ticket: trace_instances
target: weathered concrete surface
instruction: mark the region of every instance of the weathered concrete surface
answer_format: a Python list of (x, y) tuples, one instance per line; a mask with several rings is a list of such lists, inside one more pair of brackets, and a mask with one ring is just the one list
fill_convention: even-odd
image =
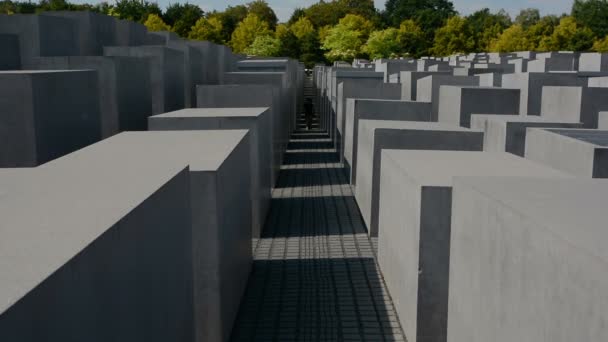
[(146, 43), (147, 29), (144, 25), (140, 23), (127, 20), (122, 20), (116, 19), (116, 45), (121, 46), (134, 46), (143, 45)]
[(263, 133), (269, 136), (272, 142), (271, 169), (271, 187), (275, 186), (278, 176), (283, 153), (284, 143), (278, 138), (284, 135), (280, 131), (286, 129), (282, 126), (279, 108), (279, 90), (275, 87), (270, 87), (266, 85), (244, 84), (231, 84), (227, 85), (197, 85), (197, 108), (240, 108), (263, 107), (269, 107), (272, 123), (271, 128)]
[(440, 86), (438, 118), (438, 121), (465, 127), (470, 127), (471, 114), (484, 114), (507, 115), (519, 112), (519, 103), (520, 91), (517, 89), (509, 89), (490, 87), (477, 87), (445, 86)]
[(600, 112), (599, 115), (598, 129), (603, 130), (608, 130), (608, 111), (606, 112)]
[(46, 11), (39, 14), (42, 16), (54, 16), (71, 19), (75, 24), (75, 29), (77, 36), (77, 55), (82, 56), (98, 56), (103, 55), (103, 50), (104, 46), (112, 46), (117, 45), (116, 20), (114, 17), (88, 11)]
[(400, 82), (402, 86), (402, 91), (401, 100), (412, 101), (417, 101), (417, 81), (420, 79), (428, 76), (437, 74), (450, 75), (450, 71), (433, 72), (405, 71), (400, 73)]
[(378, 250), (378, 260), (408, 341), (446, 341), (448, 315), (448, 293), (450, 258), (450, 231), (452, 200), (452, 179), (457, 176), (567, 177), (571, 176), (534, 162), (505, 153), (458, 151), (413, 151), (383, 150), (382, 155)]
[(581, 177), (608, 178), (608, 131), (581, 129), (537, 129), (530, 128), (527, 133), (527, 138), (525, 154), (526, 158), (548, 165), (556, 169)]
[(586, 128), (598, 128), (599, 112), (608, 110), (608, 88), (600, 87), (559, 87), (545, 86), (542, 90), (542, 95), (541, 116), (557, 120), (571, 122), (582, 122)]
[(524, 158), (525, 152), (527, 128), (536, 127), (565, 128), (583, 128), (582, 123), (563, 122), (540, 116), (504, 115), (497, 115), (475, 114), (471, 116), (471, 129), (484, 131), (484, 151), (489, 152), (509, 152)]
[(604, 295), (608, 282), (608, 257), (604, 242), (608, 239), (606, 227), (607, 216), (605, 203), (608, 199), (608, 182), (596, 180), (552, 180), (490, 177), (486, 178), (455, 178), (453, 188), (451, 233), (448, 338), (448, 342), (465, 341), (475, 342), (490, 341), (502, 342), (513, 341), (601, 341), (608, 335), (608, 297)]
[(0, 93), (3, 99), (0, 103), (0, 167), (33, 167), (62, 156), (100, 140), (101, 136), (98, 90), (98, 82), (96, 71), (0, 71)]
[(196, 109), (186, 109), (154, 116), (149, 118), (149, 129), (156, 131), (187, 130), (185, 131), (198, 130), (243, 129), (249, 130), (250, 148), (251, 192), (252, 222), (251, 233), (254, 238), (259, 238), (270, 206), (271, 182), (272, 154), (272, 140), (270, 135), (265, 132), (271, 132), (271, 114), (268, 108), (198, 108)]
[(431, 121), (438, 121), (438, 117), (440, 101), (440, 87), (443, 85), (477, 86), (479, 86), (479, 77), (475, 76), (463, 76), (441, 75), (434, 75), (436, 74), (419, 79), (417, 83), (417, 89), (416, 100), (419, 101), (432, 103)]
[(139, 46), (135, 47), (104, 47), (104, 55), (109, 56), (119, 56), (136, 57), (149, 62), (149, 69), (151, 85), (152, 101), (152, 114), (159, 114), (184, 108), (184, 53), (178, 50), (162, 46)]
[(357, 155), (358, 151), (359, 121), (364, 119), (383, 120), (406, 121), (421, 121), (426, 122), (430, 121), (431, 104), (423, 102), (402, 101), (392, 100), (362, 99), (348, 99), (346, 109), (346, 123), (344, 139), (344, 162), (348, 179), (352, 184), (356, 185)]
[(21, 68), (21, 63), (19, 43), (19, 39), (17, 35), (13, 34), (0, 34), (0, 70), (17, 70)]
[(148, 61), (130, 57), (84, 56), (77, 56), (73, 57), (46, 57), (33, 59), (24, 66), (28, 69), (45, 70), (74, 70), (91, 69), (97, 71), (98, 85), (99, 108), (101, 117), (101, 130), (102, 138), (106, 138), (123, 131), (141, 131), (147, 129), (147, 117), (152, 114), (151, 86)]
[(15, 15), (0, 15), (0, 33), (17, 35), (19, 39), (20, 54), (22, 63), (34, 57), (55, 56), (69, 56), (78, 55), (78, 52), (75, 22), (71, 19), (58, 17), (37, 15), (13, 14)]
[(608, 71), (608, 54), (604, 53), (581, 53), (579, 59), (579, 71)]
[(527, 73), (504, 74), (502, 78), (502, 88), (521, 89), (519, 110), (518, 114), (527, 115), (541, 115), (541, 106), (542, 90), (544, 86), (584, 86), (588, 82), (586, 78), (580, 77), (574, 73), (552, 73), (531, 72)]
[(360, 120), (359, 127), (356, 182), (356, 190), (355, 194), (360, 210), (371, 236), (377, 236), (378, 228), (379, 195), (381, 162), (381, 149), (458, 150), (481, 151), (483, 147), (483, 133), (452, 125), (440, 123), (410, 122), (382, 120)]
[[(166, 46), (182, 52), (184, 57), (183, 71), (184, 75), (184, 106), (187, 108), (196, 108), (196, 85), (205, 83), (204, 73), (205, 63), (203, 51), (200, 48), (186, 40), (178, 39), (180, 40), (171, 40), (167, 42)], [(209, 64), (212, 61), (208, 61)]]

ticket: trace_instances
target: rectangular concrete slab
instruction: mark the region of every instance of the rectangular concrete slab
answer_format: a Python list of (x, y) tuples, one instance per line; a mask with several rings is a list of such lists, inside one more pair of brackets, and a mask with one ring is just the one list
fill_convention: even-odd
[(471, 114), (490, 114), (503, 115), (517, 113), (519, 112), (519, 89), (508, 89), (492, 87), (477, 87), (445, 86), (440, 86), (438, 119), (439, 121), (464, 127), (470, 127)]
[(506, 153), (459, 151), (423, 151), (383, 150), (380, 188), (378, 260), (408, 341), (446, 341), (448, 315), (448, 297), (452, 195), (452, 179), (457, 176), (495, 176), (569, 178), (566, 174), (537, 163)]
[(0, 34), (0, 70), (17, 70), (21, 68), (21, 61), (19, 43), (19, 37), (15, 34)]
[(545, 341), (601, 341), (608, 335), (608, 297), (604, 295), (608, 282), (608, 257), (604, 243), (608, 238), (606, 205), (608, 198), (608, 183), (603, 180), (570, 179), (560, 180), (487, 177), (465, 177), (453, 180), (448, 319), (448, 341)]
[(189, 131), (196, 130), (245, 129), (249, 130), (250, 150), (252, 221), (252, 235), (255, 239), (260, 237), (270, 204), (271, 194), (272, 142), (269, 135), (265, 133), (271, 131), (271, 120), (269, 108), (199, 108), (195, 109), (186, 109), (149, 117), (149, 130), (154, 131), (161, 131), (184, 130)]
[(99, 56), (103, 55), (103, 50), (104, 46), (112, 46), (117, 45), (116, 38), (116, 20), (114, 17), (98, 13), (87, 11), (46, 11), (39, 14), (42, 16), (53, 16), (65, 18), (73, 20), (76, 26), (77, 40), (77, 55), (82, 56)]
[(101, 140), (101, 134), (97, 76), (95, 71), (89, 70), (72, 71), (0, 71), (0, 93), (3, 99), (0, 103), (0, 167), (30, 167), (39, 165)]
[(498, 115), (475, 114), (471, 116), (471, 128), (475, 130), (480, 130), (484, 132), (484, 151), (491, 152), (508, 152), (523, 157), (525, 153), (526, 139), (527, 128), (536, 127), (559, 128), (582, 128), (583, 124), (579, 123), (562, 122), (541, 116)]
[(544, 86), (542, 90), (541, 116), (563, 121), (576, 122), (582, 122), (586, 128), (598, 128), (599, 112), (608, 110), (608, 88), (602, 87), (562, 87)]
[(527, 137), (525, 153), (526, 158), (548, 165), (556, 169), (581, 177), (608, 178), (608, 131), (585, 129), (549, 129), (530, 128), (527, 133)]
[(417, 85), (417, 94), (416, 100), (419, 101), (432, 103), (431, 121), (438, 121), (438, 117), (440, 101), (440, 87), (443, 85), (477, 86), (479, 86), (479, 77), (475, 76), (463, 76), (441, 75), (431, 75), (418, 80)]
[(404, 71), (400, 73), (400, 82), (402, 86), (402, 91), (401, 100), (412, 101), (417, 101), (417, 81), (422, 78), (435, 74), (439, 74), (450, 75), (449, 71), (437, 72), (433, 72), (425, 71), (427, 72), (411, 71)]
[(430, 122), (431, 103), (393, 100), (361, 99), (347, 99), (346, 112), (346, 123), (344, 141), (344, 165), (351, 184), (356, 185), (357, 156), (358, 152), (359, 121), (364, 119), (379, 120), (410, 121), (417, 121)]
[(442, 123), (411, 122), (382, 120), (360, 120), (359, 127), (355, 197), (369, 232), (370, 236), (377, 236), (378, 230), (379, 195), (380, 185), (381, 149), (450, 150), (481, 151), (483, 147), (483, 132), (474, 131), (469, 129)]

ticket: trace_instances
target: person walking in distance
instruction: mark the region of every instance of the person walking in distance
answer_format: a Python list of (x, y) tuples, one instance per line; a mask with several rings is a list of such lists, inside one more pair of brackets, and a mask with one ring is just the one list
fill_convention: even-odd
[(305, 117), (307, 129), (310, 130), (312, 129), (313, 107), (313, 103), (311, 98), (306, 98), (304, 103)]

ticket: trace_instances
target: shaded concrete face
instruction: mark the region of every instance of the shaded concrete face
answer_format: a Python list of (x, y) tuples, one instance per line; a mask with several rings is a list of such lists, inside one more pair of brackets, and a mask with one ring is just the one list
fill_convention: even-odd
[(608, 71), (608, 54), (602, 53), (581, 53), (579, 60), (579, 71)]
[(438, 117), (440, 101), (440, 86), (445, 85), (479, 86), (479, 77), (475, 76), (462, 76), (440, 75), (431, 75), (418, 80), (417, 85), (417, 94), (416, 100), (419, 101), (432, 103), (431, 121), (438, 121)]
[(271, 145), (272, 141), (270, 135), (264, 133), (272, 131), (270, 112), (268, 108), (222, 108), (220, 109), (188, 109), (155, 116), (149, 118), (149, 129), (155, 131), (198, 130), (249, 129), (251, 184), (252, 222), (251, 233), (254, 238), (259, 238), (270, 205), (271, 191), (271, 172), (272, 162)]
[(133, 46), (144, 45), (146, 41), (147, 30), (145, 26), (139, 23), (126, 20), (122, 20), (116, 19), (116, 45), (121, 46)]
[(526, 133), (528, 128), (537, 127), (567, 128), (581, 128), (584, 126), (580, 123), (572, 123), (560, 122), (543, 117), (533, 116), (507, 115), (502, 115), (498, 116), (494, 115), (475, 114), (471, 116), (471, 128), (475, 130), (480, 130), (484, 132), (484, 151), (489, 152), (508, 152), (524, 158), (525, 153), (526, 139)]
[(101, 134), (97, 74), (93, 71), (0, 71), (0, 92), (7, 101), (0, 102), (0, 167), (34, 167), (101, 140)]
[(66, 18), (38, 15), (30, 15), (16, 14), (14, 15), (0, 15), (0, 33), (18, 35), (21, 59), (23, 63), (35, 57), (56, 56), (69, 56), (78, 55), (76, 26), (73, 20)]
[(52, 57), (36, 58), (24, 66), (28, 69), (47, 70), (75, 70), (90, 69), (97, 70), (102, 138), (106, 138), (123, 131), (141, 131), (147, 129), (147, 117), (152, 114), (152, 109), (149, 68), (147, 61), (131, 57), (104, 57), (100, 56), (82, 57)]
[(431, 103), (389, 100), (357, 99), (347, 99), (346, 114), (345, 122), (346, 122), (344, 141), (344, 161), (347, 175), (351, 184), (356, 185), (357, 156), (358, 152), (359, 121), (364, 119), (381, 120), (408, 121), (421, 121), (426, 122), (430, 121)]
[(464, 127), (470, 127), (471, 115), (477, 113), (503, 115), (507, 115), (519, 112), (519, 90), (513, 89), (474, 87), (444, 86), (440, 87), (438, 120), (441, 122), (452, 124)]
[(0, 70), (16, 70), (20, 69), (21, 63), (20, 53), (19, 48), (19, 39), (17, 35), (13, 34), (0, 34)]
[(378, 252), (378, 259), (408, 341), (445, 341), (447, 332), (448, 295), (450, 252), (450, 227), (452, 202), (452, 178), (458, 176), (494, 176), (566, 178), (570, 176), (536, 163), (505, 153), (471, 152), (465, 151), (411, 151), (383, 150), (382, 155)]
[(602, 340), (608, 333), (605, 323), (608, 319), (608, 298), (603, 294), (608, 283), (606, 250), (602, 243), (606, 241), (605, 206), (607, 190), (605, 181), (575, 179), (569, 180), (509, 179), (492, 177), (488, 178), (457, 178), (454, 183), (453, 195), (450, 267), (448, 341), (500, 341), (526, 340), (535, 341)]
[(380, 120), (360, 120), (356, 178), (356, 198), (362, 215), (368, 227), (370, 236), (377, 236), (378, 229), (379, 194), (381, 162), (381, 149), (387, 149), (448, 150), (455, 151), (459, 150), (482, 151), (483, 147), (483, 133), (451, 125), (439, 123), (407, 122)]
[(400, 73), (400, 80), (402, 87), (402, 91), (401, 100), (412, 101), (417, 101), (417, 81), (422, 78), (432, 75), (438, 74), (449, 75), (449, 71), (438, 72), (426, 71), (428, 72), (411, 71), (405, 71)]
[(542, 129), (529, 129), (527, 133), (527, 137), (525, 156), (527, 158), (579, 177), (608, 178), (608, 163), (606, 159), (608, 146), (608, 131), (577, 129)]
[(187, 108), (196, 108), (196, 86), (199, 84), (204, 84), (205, 82), (203, 70), (203, 54), (201, 50), (194, 46), (190, 45), (189, 41), (183, 40), (171, 40), (167, 42), (167, 46), (173, 49), (181, 51), (184, 56), (184, 80), (184, 106)]
[(542, 92), (542, 101), (541, 116), (559, 119), (565, 121), (582, 122), (586, 128), (598, 128), (599, 120), (599, 113), (608, 109), (608, 88), (599, 86), (581, 87), (553, 87), (545, 86)]
[(71, 19), (75, 22), (77, 37), (77, 55), (84, 56), (96, 56), (103, 55), (103, 47), (117, 45), (116, 20), (114, 17), (87, 11), (48, 11), (40, 14), (44, 16), (54, 16)]
[(140, 46), (136, 47), (104, 47), (104, 55), (109, 56), (119, 56), (136, 57), (148, 61), (151, 86), (152, 104), (152, 114), (159, 114), (174, 110), (181, 109), (185, 107), (184, 98), (184, 53), (178, 50), (161, 46)]

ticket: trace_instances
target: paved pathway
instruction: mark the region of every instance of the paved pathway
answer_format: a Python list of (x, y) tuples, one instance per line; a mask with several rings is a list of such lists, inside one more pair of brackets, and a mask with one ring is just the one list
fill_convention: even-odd
[(262, 238), (255, 242), (253, 269), (232, 335), (234, 341), (405, 341), (390, 298), (374, 258), (374, 252), (352, 192), (339, 163), (338, 157), (325, 133), (311, 131), (293, 134), (281, 170)]

